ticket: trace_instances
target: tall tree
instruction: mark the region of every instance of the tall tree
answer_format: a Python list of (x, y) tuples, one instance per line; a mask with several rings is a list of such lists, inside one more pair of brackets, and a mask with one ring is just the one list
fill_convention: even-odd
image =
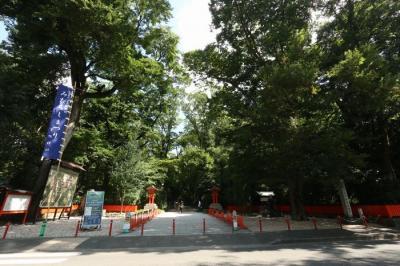
[(325, 86), (336, 94), (336, 101), (343, 113), (346, 125), (357, 134), (357, 140), (352, 143), (360, 153), (368, 154), (369, 167), (365, 171), (367, 176), (369, 171), (374, 179), (384, 179), (394, 181), (396, 177), (396, 170), (393, 164), (393, 154), (392, 137), (395, 133), (398, 124), (399, 110), (399, 80), (400, 74), (399, 53), (400, 35), (397, 28), (400, 22), (400, 2), (392, 0), (365, 1), (350, 0), (346, 1), (329, 1), (326, 10), (326, 16), (331, 17), (331, 21), (323, 26), (319, 32), (318, 43), (321, 47), (324, 54), (323, 68), (327, 73), (325, 80)]
[[(216, 96), (219, 100), (221, 107), (232, 117), (235, 128), (232, 132), (233, 152), (231, 156), (242, 169), (239, 175), (246, 176), (247, 190), (249, 194), (256, 189), (265, 180), (277, 178), (286, 182), (289, 189), (288, 195), (290, 200), (293, 216), (298, 219), (305, 219), (303, 203), (303, 188), (306, 181), (316, 177), (327, 180), (348, 174), (351, 167), (352, 153), (347, 144), (352, 134), (342, 130), (341, 113), (329, 92), (321, 91), (319, 79), (319, 48), (312, 43), (311, 25), (312, 19), (311, 13), (319, 1), (249, 1), (227, 0), (225, 1), (211, 1), (210, 9), (213, 16), (213, 24), (219, 31), (216, 44), (210, 45), (204, 50), (188, 53), (185, 57), (186, 64), (206, 82), (217, 88)], [(329, 160), (334, 160), (342, 167), (334, 168), (330, 167)]]
[[(67, 131), (65, 145), (68, 144), (74, 130), (78, 124), (83, 104), (88, 99), (110, 96), (119, 91), (124, 93), (128, 96), (137, 91), (145, 91), (157, 88), (161, 90), (166, 89), (174, 80), (174, 75), (177, 69), (176, 52), (177, 38), (166, 28), (161, 25), (170, 17), (170, 4), (164, 0), (147, 1), (141, 0), (131, 0), (107, 1), (95, 0), (57, 1), (49, 0), (47, 1), (2, 1), (0, 7), (0, 15), (6, 18), (6, 24), (10, 34), (9, 41), (6, 47), (9, 54), (18, 57), (28, 58), (33, 61), (42, 60), (51, 57), (57, 58), (53, 65), (54, 69), (66, 69), (70, 74), (73, 86), (76, 90)], [(32, 206), (37, 206), (52, 162), (44, 159), (40, 172), (40, 176), (34, 188), (35, 197)]]

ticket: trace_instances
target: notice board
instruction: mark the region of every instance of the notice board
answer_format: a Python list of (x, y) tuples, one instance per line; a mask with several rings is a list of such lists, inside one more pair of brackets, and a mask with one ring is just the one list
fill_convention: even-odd
[(104, 191), (88, 191), (86, 195), (84, 215), (82, 224), (81, 228), (84, 229), (96, 229), (101, 227), (102, 213), (104, 202)]
[(52, 166), (49, 175), (48, 179), (40, 205), (41, 208), (61, 208), (66, 207), (68, 208), (72, 206), (73, 197), (75, 192), (79, 173), (63, 167)]

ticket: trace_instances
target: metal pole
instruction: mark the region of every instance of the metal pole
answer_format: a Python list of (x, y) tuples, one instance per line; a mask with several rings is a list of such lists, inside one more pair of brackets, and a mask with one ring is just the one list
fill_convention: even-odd
[(285, 220), (287, 224), (288, 230), (289, 232), (291, 229), (290, 221), (288, 217), (286, 217)]
[(5, 240), (10, 226), (11, 225), (9, 221), (6, 225), (6, 227), (2, 237), (2, 240)]
[(313, 226), (314, 224), (314, 229), (317, 230), (318, 229), (317, 226), (317, 222), (315, 217), (313, 217), (312, 220)]
[(80, 225), (80, 221), (78, 221), (77, 224), (75, 233), (75, 237), (77, 237), (79, 232)]
[(110, 222), (109, 233), (109, 237), (113, 236), (112, 235), (113, 222), (112, 218)]

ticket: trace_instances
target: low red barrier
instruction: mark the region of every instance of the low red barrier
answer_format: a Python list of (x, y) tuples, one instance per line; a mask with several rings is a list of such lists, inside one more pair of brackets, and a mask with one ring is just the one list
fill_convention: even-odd
[(146, 210), (143, 212), (134, 212), (130, 215), (132, 215), (130, 219), (130, 229), (131, 231), (134, 230), (147, 222), (151, 220), (159, 214), (160, 212), (161, 211), (157, 210), (151, 209), (153, 210)]
[(138, 206), (136, 205), (124, 205), (121, 209), (121, 205), (111, 205), (107, 204), (103, 206), (103, 209), (105, 209), (107, 213), (108, 212), (120, 212), (122, 211), (123, 213), (128, 212), (134, 212), (138, 210)]
[[(389, 217), (389, 218), (396, 217), (400, 217), (400, 204), (383, 204), (381, 205), (352, 205), (352, 210), (355, 215), (358, 213), (358, 208), (362, 208), (364, 215), (368, 216), (372, 216)], [(337, 215), (343, 216), (343, 209), (341, 205), (305, 205), (305, 211), (309, 216), (326, 215), (338, 216)], [(257, 206), (255, 205), (251, 206), (247, 206), (227, 205), (226, 210), (231, 213), (234, 209), (238, 212), (261, 212), (266, 208), (263, 206)], [(278, 211), (284, 213), (290, 213), (290, 205), (278, 205), (274, 208)]]
[[(222, 211), (211, 209), (209, 209), (208, 212), (209, 215), (213, 216), (222, 220), (231, 225), (233, 224), (233, 218), (232, 214), (228, 212), (226, 215), (223, 211)], [(237, 217), (237, 221), (238, 225), (241, 229), (247, 229), (247, 227), (244, 223), (244, 221), (243, 216), (238, 215)]]
[(241, 229), (247, 229), (247, 227), (244, 223), (244, 221), (243, 216), (238, 215), (237, 217), (237, 221), (238, 225), (240, 228)]

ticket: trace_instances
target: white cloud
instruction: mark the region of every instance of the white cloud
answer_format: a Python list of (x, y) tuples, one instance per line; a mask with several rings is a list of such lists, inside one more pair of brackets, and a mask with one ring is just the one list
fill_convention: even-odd
[(175, 0), (170, 2), (174, 9), (173, 13), (174, 17), (171, 24), (173, 31), (177, 33), (180, 38), (179, 48), (182, 52), (186, 52), (197, 49), (202, 49), (208, 44), (214, 41), (216, 33), (211, 31), (211, 16), (208, 5), (210, 0)]

